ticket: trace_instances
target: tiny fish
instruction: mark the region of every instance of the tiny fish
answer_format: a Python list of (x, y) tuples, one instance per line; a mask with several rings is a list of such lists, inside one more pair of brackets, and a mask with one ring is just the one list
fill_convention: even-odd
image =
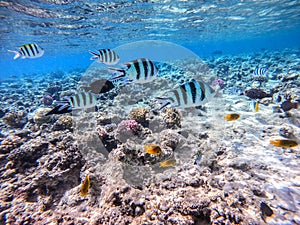
[(270, 144), (271, 144), (277, 147), (290, 148), (292, 148), (298, 146), (298, 143), (296, 141), (287, 139), (278, 139), (276, 140), (270, 140)]
[(199, 106), (204, 104), (208, 102), (209, 99), (215, 95), (215, 90), (207, 84), (203, 82), (198, 82), (194, 80), (191, 81), (181, 85), (177, 88), (171, 91), (167, 92), (166, 96), (164, 97), (157, 97), (158, 100), (161, 101), (162, 105), (159, 109), (160, 110), (164, 108), (169, 105), (174, 108), (186, 108), (194, 106)]
[(268, 97), (272, 97), (272, 94), (269, 94), (264, 91), (260, 89), (254, 88), (247, 90), (244, 92), (245, 96), (250, 97), (248, 98), (256, 100), (258, 99), (262, 99)]
[(233, 114), (228, 114), (223, 118), (227, 121), (234, 121), (239, 119), (240, 117), (240, 115), (235, 113), (231, 113)]
[(154, 155), (160, 155), (162, 152), (161, 148), (157, 145), (155, 144), (151, 144), (144, 146), (144, 151), (149, 154)]
[(200, 166), (200, 162), (202, 158), (202, 152), (199, 150), (196, 155), (195, 163), (193, 163), (197, 165)]
[(268, 73), (268, 69), (264, 68), (256, 67), (253, 72), (253, 75), (256, 77), (267, 77)]
[(160, 162), (159, 166), (162, 167), (171, 167), (176, 165), (176, 161), (175, 158), (172, 158), (168, 159), (164, 161)]
[(154, 62), (149, 59), (144, 58), (140, 58), (126, 63), (124, 65), (125, 69), (114, 68), (110, 68), (108, 69), (116, 74), (110, 79), (112, 82), (117, 79), (119, 79), (123, 77), (126, 78), (126, 82), (128, 83), (130, 82), (140, 84), (147, 83), (152, 81), (157, 77), (158, 73), (158, 68), (154, 63)]
[(262, 218), (266, 223), (266, 218), (271, 216), (275, 213), (273, 211), (266, 203), (262, 202), (260, 204), (260, 209), (261, 213), (260, 214)]
[(81, 183), (80, 191), (80, 195), (83, 197), (87, 195), (90, 188), (90, 174), (87, 174), (82, 184)]
[(259, 102), (254, 100), (252, 100), (250, 104), (250, 107), (253, 112), (258, 112), (259, 110)]
[(97, 51), (99, 52), (98, 53), (92, 52), (94, 51), (89, 51), (93, 56), (89, 59), (93, 60), (97, 60), (101, 63), (108, 65), (114, 65), (118, 63), (120, 59), (116, 52), (110, 49), (101, 49)]
[(256, 101), (254, 111), (257, 112), (259, 111), (259, 105), (258, 101)]
[(285, 101), (280, 104), (282, 105), (280, 105), (282, 109), (286, 112), (291, 110), (292, 109), (297, 109), (298, 107), (298, 103), (291, 102), (291, 100), (285, 100)]
[(34, 44), (25, 44), (20, 47), (19, 46), (19, 51), (9, 50), (7, 51), (14, 53), (15, 53), (14, 60), (20, 57), (22, 57), (22, 59), (29, 58), (31, 59), (36, 58), (42, 57), (44, 53), (44, 50), (36, 44), (32, 43)]
[(74, 110), (82, 109), (86, 109), (91, 108), (96, 106), (97, 102), (97, 100), (96, 95), (89, 92), (83, 92), (76, 94), (68, 99), (63, 101), (58, 102), (58, 105), (46, 114), (46, 116), (54, 114), (62, 114), (71, 112)]

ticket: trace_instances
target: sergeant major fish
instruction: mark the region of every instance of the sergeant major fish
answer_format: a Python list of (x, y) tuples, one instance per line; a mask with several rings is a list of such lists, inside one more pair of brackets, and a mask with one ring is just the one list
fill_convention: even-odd
[(7, 51), (14, 53), (15, 53), (14, 60), (20, 57), (22, 57), (22, 59), (29, 58), (33, 59), (34, 58), (38, 58), (44, 55), (44, 50), (36, 44), (32, 43), (34, 44), (25, 44), (20, 47), (19, 46), (19, 51), (9, 50)]
[(74, 94), (76, 95), (70, 97), (69, 99), (58, 102), (58, 105), (49, 112), (46, 115), (46, 116), (54, 114), (60, 114), (69, 113), (73, 111), (74, 110), (82, 109), (86, 109), (91, 108), (96, 106), (97, 102), (97, 100), (96, 95), (93, 94), (89, 92), (80, 92), (82, 93)]
[(154, 62), (148, 59), (144, 58), (140, 58), (126, 63), (124, 65), (124, 69), (114, 68), (109, 68), (110, 71), (115, 72), (115, 75), (110, 79), (112, 82), (117, 79), (119, 79), (123, 77), (126, 78), (126, 82), (140, 83), (141, 84), (150, 82), (156, 78), (158, 74), (158, 69)]
[(98, 50), (98, 53), (91, 51), (89, 51), (92, 56), (90, 59), (93, 60), (97, 60), (101, 63), (108, 65), (114, 65), (118, 63), (120, 59), (116, 52), (110, 49), (102, 49)]
[(264, 68), (256, 67), (253, 72), (253, 75), (256, 77), (267, 77), (268, 75), (268, 69)]
[(205, 104), (209, 99), (215, 95), (215, 90), (207, 84), (203, 82), (198, 82), (194, 80), (191, 81), (181, 85), (177, 88), (167, 93), (166, 97), (159, 97), (155, 98), (162, 102), (162, 105), (159, 110), (163, 109), (164, 108), (169, 105), (172, 107), (179, 108), (185, 108), (195, 106), (199, 106)]

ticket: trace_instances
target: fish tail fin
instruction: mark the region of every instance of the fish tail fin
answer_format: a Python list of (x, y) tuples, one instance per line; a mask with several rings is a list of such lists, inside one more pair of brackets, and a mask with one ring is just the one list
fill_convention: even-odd
[(89, 49), (89, 53), (92, 54), (92, 58), (91, 56), (90, 60), (94, 60), (99, 58), (99, 54), (96, 53), (90, 50)]
[(274, 145), (275, 146), (279, 146), (279, 144), (277, 140), (270, 140), (270, 144)]
[(14, 60), (20, 57), (21, 55), (19, 51), (8, 50), (8, 52), (11, 52), (15, 54), (14, 59), (13, 57)]
[(48, 116), (54, 114), (61, 114), (68, 113), (72, 112), (72, 107), (68, 104), (60, 104), (56, 106), (52, 109), (52, 110), (45, 114), (45, 116)]
[(298, 109), (299, 104), (298, 103), (294, 103), (295, 109)]
[(160, 108), (158, 108), (158, 112), (159, 111), (163, 109), (167, 106), (171, 104), (170, 99), (168, 98), (160, 97), (156, 97), (157, 100), (161, 102), (162, 106), (161, 104)]
[(108, 70), (114, 74), (109, 80), (111, 81), (116, 80), (117, 80), (126, 76), (125, 71), (124, 69), (115, 68), (109, 67)]

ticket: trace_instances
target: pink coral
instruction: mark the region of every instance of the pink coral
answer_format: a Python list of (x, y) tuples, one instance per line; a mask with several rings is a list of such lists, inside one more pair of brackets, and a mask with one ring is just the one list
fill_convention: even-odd
[(48, 106), (52, 105), (53, 101), (54, 101), (53, 97), (49, 95), (45, 95), (42, 99), (41, 101), (44, 105)]
[(124, 120), (120, 122), (117, 129), (119, 133), (121, 133), (125, 134), (129, 132), (134, 133), (132, 134), (137, 134), (140, 129), (140, 127), (139, 123), (134, 120)]
[(217, 86), (218, 84), (221, 89), (224, 85), (224, 81), (221, 79), (219, 78), (212, 81), (212, 86)]

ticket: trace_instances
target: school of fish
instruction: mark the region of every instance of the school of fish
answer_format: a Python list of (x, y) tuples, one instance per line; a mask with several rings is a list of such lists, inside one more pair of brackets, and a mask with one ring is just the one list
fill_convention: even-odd
[[(56, 106), (50, 111), (46, 115), (60, 114), (69, 113), (75, 110), (84, 110), (96, 107), (97, 103), (97, 94), (108, 92), (119, 84), (143, 84), (151, 82), (158, 77), (159, 70), (155, 62), (150, 59), (144, 58), (140, 58), (127, 62), (123, 63), (118, 67), (110, 67), (106, 68), (113, 74), (108, 80), (104, 79), (93, 81), (89, 86), (83, 87), (84, 91), (73, 95), (66, 99), (56, 102)], [(214, 89), (209, 85), (202, 81), (191, 80), (170, 90), (166, 91), (164, 95), (155, 98), (161, 103), (159, 110), (169, 107), (174, 108), (185, 108), (201, 106), (210, 101), (216, 94), (218, 90)], [(19, 58), (28, 59), (41, 58), (44, 54), (44, 50), (38, 44), (33, 43), (21, 45), (18, 51), (8, 50), (10, 52), (15, 53), (14, 60)], [(109, 49), (101, 49), (96, 52), (88, 51), (92, 55), (91, 59), (108, 66), (113, 66), (119, 64), (120, 58), (116, 51)], [(245, 91), (243, 94), (251, 99), (250, 106), (251, 111), (257, 113), (259, 110), (259, 100), (273, 96), (259, 89), (253, 88)], [(277, 147), (288, 148), (292, 148), (298, 146), (298, 142), (294, 140), (284, 139), (270, 140), (270, 144)], [(163, 152), (160, 146), (156, 144), (149, 144), (144, 146), (144, 152), (150, 155), (156, 156), (160, 156)], [(88, 194), (90, 187), (90, 174), (87, 174), (80, 187), (80, 195), (83, 197)], [(260, 206), (262, 219), (264, 220), (273, 214), (272, 210), (266, 203), (262, 202)], [(263, 67), (256, 67), (253, 72), (253, 77), (268, 77), (268, 69)], [(176, 165), (176, 158), (173, 156), (159, 163), (159, 167), (164, 168), (172, 167)], [(229, 121), (235, 121), (241, 118), (240, 113), (229, 113), (224, 116), (224, 120)], [(195, 164), (199, 166), (203, 153), (199, 150), (196, 155)], [(297, 108), (298, 103), (290, 103), (291, 108)]]

